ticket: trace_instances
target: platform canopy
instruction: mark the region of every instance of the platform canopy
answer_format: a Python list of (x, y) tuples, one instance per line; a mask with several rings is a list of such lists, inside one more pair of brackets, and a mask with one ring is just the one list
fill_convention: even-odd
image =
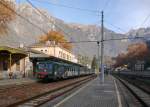
[(13, 48), (5, 46), (0, 46), (0, 52), (5, 52), (3, 51), (13, 54), (20, 54), (27, 55), (27, 52), (26, 52), (22, 50), (17, 48)]
[(14, 63), (19, 63), (19, 61), (27, 56), (29, 54), (27, 52), (19, 48), (14, 48), (6, 46), (0, 46), (0, 63), (1, 67), (0, 65), (0, 70), (8, 70), (9, 68), (9, 72), (13, 72), (12, 69), (12, 65), (16, 64)]
[(10, 63), (10, 65), (14, 63), (27, 56), (28, 55), (27, 52), (22, 50), (18, 48), (13, 48), (5, 46), (0, 46), (0, 61), (3, 61), (1, 62), (6, 61)]

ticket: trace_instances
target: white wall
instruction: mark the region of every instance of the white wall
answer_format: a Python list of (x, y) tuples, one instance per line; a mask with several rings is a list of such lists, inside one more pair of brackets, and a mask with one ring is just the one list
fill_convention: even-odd
[(58, 46), (48, 46), (50, 47), (47, 46), (45, 47), (35, 47), (31, 49), (33, 49), (44, 53), (48, 55), (53, 56), (67, 60), (77, 63), (78, 62), (77, 59), (74, 54), (70, 52), (65, 49)]

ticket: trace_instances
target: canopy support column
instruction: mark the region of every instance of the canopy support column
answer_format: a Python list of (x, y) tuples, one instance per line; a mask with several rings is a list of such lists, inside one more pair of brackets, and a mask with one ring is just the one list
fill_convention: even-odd
[(10, 69), (9, 74), (10, 80), (12, 78), (13, 72), (11, 71), (12, 69), (11, 70), (12, 60), (12, 54), (10, 52), (9, 57), (9, 67)]

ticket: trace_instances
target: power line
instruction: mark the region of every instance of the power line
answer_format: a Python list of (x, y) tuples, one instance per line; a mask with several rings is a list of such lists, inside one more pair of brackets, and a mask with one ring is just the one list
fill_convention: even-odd
[[(35, 9), (42, 15), (45, 17), (51, 22), (59, 29), (62, 31), (62, 28), (54, 23), (44, 14), (35, 6), (29, 1), (31, 0), (27, 0), (28, 3)], [(79, 43), (92, 42), (97, 42), (95, 41), (74, 41), (72, 42), (59, 42), (62, 43)], [(70, 34), (66, 33), (68, 32), (63, 31), (66, 35), (70, 36)]]
[(93, 42), (99, 42), (95, 40), (96, 41), (75, 41), (63, 42), (58, 42), (61, 43), (93, 43), (91, 42), (95, 43)]
[(105, 23), (110, 25), (115, 28), (122, 32), (127, 32), (125, 30), (111, 23), (108, 23), (106, 20)]
[[(150, 37), (127, 37), (125, 38), (116, 38), (110, 39), (106, 39), (102, 40), (105, 42), (110, 41), (115, 41), (120, 40), (118, 41), (123, 40), (128, 40), (141, 39), (149, 39)], [(101, 41), (96, 40), (94, 41), (75, 41), (63, 42), (59, 42), (62, 43), (92, 43), (103, 42)]]
[[(113, 24), (106, 21), (103, 23), (105, 23), (115, 28), (124, 33), (126, 32), (125, 29), (123, 29)], [(99, 25), (98, 23), (100, 23), (100, 21), (96, 21), (98, 22), (94, 22), (94, 24)]]
[[(128, 37), (126, 38), (116, 38), (110, 39), (106, 39), (102, 40), (105, 42), (110, 41), (117, 41), (120, 40), (118, 41), (123, 40), (128, 40), (141, 39), (150, 39), (150, 37)], [(76, 44), (81, 43), (92, 43), (103, 42), (101, 41), (96, 40), (94, 41), (76, 41), (62, 42), (58, 42), (61, 43), (73, 43), (75, 44), (78, 43)], [(13, 43), (17, 43), (19, 42), (15, 42)]]
[[(148, 16), (147, 14), (147, 18), (146, 16), (144, 20), (139, 27), (137, 25), (138, 28), (142, 27), (149, 18), (150, 17), (150, 13)], [(138, 29), (136, 32), (136, 35), (138, 33)], [(135, 36), (137, 37), (139, 35)]]
[(26, 21), (40, 30), (46, 34), (47, 34), (47, 32), (38, 26), (33, 23), (29, 20), (27, 19), (23, 16), (18, 13), (6, 5), (1, 1), (0, 0), (0, 4), (1, 4), (8, 9), (14, 13), (18, 16)]
[[(29, 23), (38, 28), (45, 33), (47, 34), (47, 32), (45, 31), (42, 30), (44, 29), (42, 29), (38, 26), (33, 23), (21, 15), (19, 14), (18, 13), (7, 6), (1, 1), (0, 2), (1, 4), (13, 12), (18, 16), (25, 20)], [(139, 39), (143, 38), (147, 39), (145, 38), (150, 38), (150, 37), (134, 37), (130, 38), (120, 38), (112, 39), (102, 40), (104, 41), (108, 41), (119, 40), (132, 39)], [(63, 43), (85, 43), (94, 42), (98, 42), (98, 41), (71, 41), (69, 42), (60, 42)], [(46, 14), (45, 16), (47, 17)], [(102, 41), (99, 41), (99, 43), (100, 42)], [(29, 0), (27, 0), (27, 1), (28, 1)], [(120, 29), (120, 28), (119, 27), (119, 29)]]
[(145, 19), (140, 26), (143, 26), (148, 19), (150, 18), (150, 13)]
[(25, 0), (36, 10), (43, 16), (48, 20), (54, 25), (55, 25), (55, 28), (56, 26), (59, 30), (64, 32), (64, 34), (70, 36), (70, 34), (69, 33), (64, 31), (61, 27), (56, 24), (51, 20), (50, 20), (48, 16), (43, 13), (34, 5), (32, 4), (34, 3), (30, 2), (30, 0)]
[(105, 41), (109, 41), (122, 40), (129, 40), (140, 39), (144, 39), (148, 38), (146, 39), (150, 38), (150, 37), (128, 37), (126, 38), (116, 38), (104, 40)]
[(49, 3), (47, 4), (54, 5), (59, 7), (63, 7), (77, 10), (82, 11), (84, 11), (94, 13), (99, 13), (99, 11), (97, 10), (84, 9), (84, 8), (75, 7), (62, 4), (55, 3), (48, 1), (38, 0), (34, 0), (34, 1), (42, 3), (41, 2)]
[[(2, 2), (0, 0), (0, 3), (10, 10), (18, 16), (20, 17), (29, 23), (36, 27), (42, 31), (46, 34), (48, 33), (42, 29), (38, 26), (33, 23), (29, 20), (24, 17), (18, 13), (7, 6)], [(91, 42), (97, 42), (95, 41), (75, 41), (73, 42), (61, 42), (64, 43), (78, 43)], [(16, 43), (18, 42), (13, 42)]]
[(110, 0), (107, 0), (105, 3), (105, 4), (102, 10), (105, 11), (110, 2)]
[[(150, 39), (150, 37), (129, 37), (125, 38), (118, 38), (106, 39), (102, 40), (105, 42), (110, 41), (117, 41), (120, 40), (118, 41), (123, 40), (128, 40), (141, 39)], [(94, 41), (73, 41), (63, 42), (58, 42), (63, 44), (64, 43), (71, 43), (75, 44), (82, 43), (92, 43), (103, 42), (100, 40), (101, 41), (96, 40)], [(19, 42), (15, 42), (13, 43), (17, 43)]]

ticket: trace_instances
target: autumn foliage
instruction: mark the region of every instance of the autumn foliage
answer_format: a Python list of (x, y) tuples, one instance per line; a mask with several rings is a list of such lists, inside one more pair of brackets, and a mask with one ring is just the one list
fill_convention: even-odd
[(139, 43), (137, 43), (129, 45), (127, 51), (127, 53), (126, 54), (122, 53), (117, 56), (116, 59), (115, 67), (122, 66), (124, 64), (132, 63), (136, 61), (137, 60), (144, 60), (149, 54), (149, 50), (147, 44), (143, 42)]
[(55, 41), (57, 45), (58, 44), (59, 44), (64, 48), (68, 50), (71, 50), (72, 48), (72, 44), (67, 41), (64, 36), (61, 32), (54, 31), (50, 31), (46, 34), (48, 35), (44, 35), (40, 36), (39, 42), (40, 40), (41, 43), (45, 43), (47, 41)]
[(0, 0), (0, 32), (1, 34), (6, 32), (7, 30), (7, 23), (8, 23), (14, 19), (15, 17), (15, 13), (11, 10), (15, 10), (15, 6), (13, 2), (10, 0)]

